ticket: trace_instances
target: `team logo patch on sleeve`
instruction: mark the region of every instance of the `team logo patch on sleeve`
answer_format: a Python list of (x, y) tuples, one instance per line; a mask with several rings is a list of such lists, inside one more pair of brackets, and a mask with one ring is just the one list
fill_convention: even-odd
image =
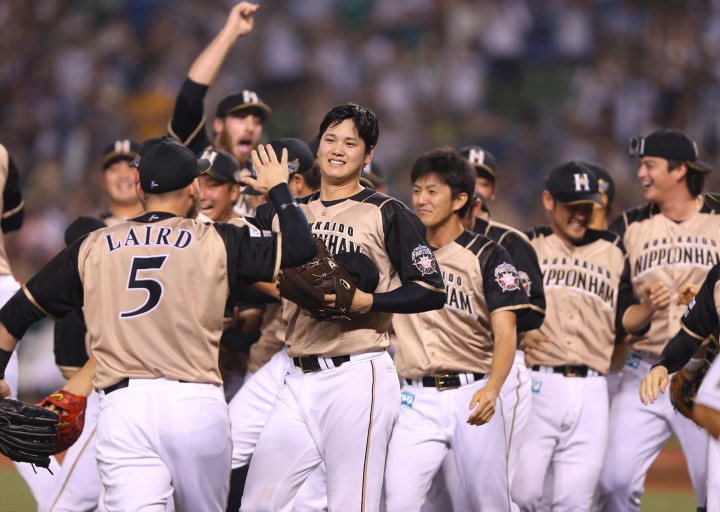
[(502, 264), (497, 266), (495, 270), (495, 280), (501, 288), (503, 292), (508, 291), (520, 290), (520, 279), (517, 271), (513, 265), (506, 263)]
[(258, 229), (254, 227), (249, 227), (249, 233), (251, 237), (261, 237), (262, 235), (261, 231)]
[(529, 297), (531, 293), (531, 285), (532, 283), (530, 279), (528, 274), (522, 271), (517, 271), (517, 272), (522, 288)]
[(435, 273), (437, 271), (436, 262), (431, 251), (427, 246), (419, 245), (412, 251), (411, 256), (412, 257), (414, 266), (420, 271), (423, 276), (429, 274)]

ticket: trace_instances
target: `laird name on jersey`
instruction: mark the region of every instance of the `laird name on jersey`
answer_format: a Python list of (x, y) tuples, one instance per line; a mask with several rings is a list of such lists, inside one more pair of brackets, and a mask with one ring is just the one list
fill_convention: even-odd
[(717, 251), (717, 241), (703, 237), (679, 236), (674, 242), (666, 237), (654, 240), (645, 244), (641, 253), (634, 263), (633, 273), (635, 277), (651, 268), (666, 265), (694, 265), (704, 267), (712, 267), (720, 261)]
[(577, 290), (599, 299), (606, 307), (615, 307), (616, 292), (610, 281), (610, 272), (602, 267), (585, 261), (574, 259), (545, 258), (541, 263), (541, 267), (543, 275), (543, 284), (546, 289), (563, 286)]
[(171, 246), (180, 249), (184, 249), (189, 246), (192, 241), (192, 233), (184, 229), (174, 230), (169, 227), (150, 225), (146, 225), (138, 229), (139, 233), (136, 232), (134, 227), (130, 227), (126, 236), (116, 239), (116, 233), (112, 232), (104, 236), (108, 244), (109, 249), (108, 253), (129, 246), (150, 246), (154, 245)]

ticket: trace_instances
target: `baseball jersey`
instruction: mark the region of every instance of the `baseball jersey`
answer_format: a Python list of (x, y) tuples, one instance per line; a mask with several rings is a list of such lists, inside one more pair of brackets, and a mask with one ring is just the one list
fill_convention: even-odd
[(720, 327), (720, 264), (715, 264), (708, 273), (705, 280), (697, 294), (691, 302), (686, 311), (680, 320), (682, 330), (694, 338), (699, 342), (716, 333)]
[(445, 306), (441, 309), (409, 315), (396, 315), (393, 319), (393, 326), (397, 339), (398, 350), (394, 357), (399, 376), (412, 379), (440, 374), (450, 371), (490, 373), (494, 344), (490, 319), (493, 312), (506, 310), (513, 311), (519, 316), (529, 310), (528, 298), (511, 258), (505, 249), (485, 236), (465, 230), (457, 239), (441, 248), (434, 250), (434, 254), (441, 267), (447, 295)]
[(4, 241), (4, 233), (19, 229), (24, 219), (24, 203), (20, 189), (19, 176), (18, 170), (8, 152), (4, 146), (0, 145), (0, 189), (3, 191), (0, 200), (0, 229), (0, 275), (12, 275)]
[[(380, 276), (376, 293), (388, 292), (412, 281), (435, 292), (444, 293), (443, 281), (435, 259), (424, 236), (425, 228), (415, 214), (399, 201), (371, 189), (365, 189), (351, 197), (334, 201), (321, 201), (319, 192), (297, 200), (307, 219), (314, 236), (322, 238), (331, 254), (354, 251), (366, 254), (376, 265)], [(388, 331), (391, 324), (392, 314), (371, 311), (345, 320), (326, 322), (315, 320), (293, 303), (283, 300), (283, 316), (287, 323), (286, 342), (290, 356), (317, 355), (329, 357), (385, 349), (389, 343)], [(246, 218), (264, 231), (277, 226), (277, 217), (273, 204), (260, 205), (254, 219)]]
[(181, 87), (176, 100), (174, 113), (168, 125), (168, 134), (197, 154), (209, 147), (212, 143), (207, 134), (206, 127), (206, 117), (204, 111), (204, 99), (209, 86), (195, 82), (187, 77)]
[(542, 275), (535, 251), (524, 233), (511, 227), (495, 221), (476, 218), (474, 224), (473, 230), (489, 238), (506, 249), (515, 264), (522, 287), (529, 297), (529, 311), (518, 319), (517, 331), (522, 332), (539, 328), (544, 319), (546, 303), (543, 288)]
[(103, 389), (125, 378), (164, 378), (194, 382), (221, 383), (218, 361), (218, 347), (223, 325), (224, 306), (230, 289), (238, 281), (274, 280), (280, 264), (279, 235), (222, 224), (207, 224), (161, 212), (151, 212), (137, 218), (94, 231), (65, 249), (23, 287), (23, 292), (34, 306), (48, 316), (59, 317), (82, 305), (93, 355), (98, 359), (94, 387)]
[(632, 291), (628, 285), (621, 287), (622, 274), (627, 272), (627, 258), (619, 236), (608, 231), (587, 230), (585, 237), (579, 245), (570, 245), (552, 232), (550, 227), (545, 226), (535, 228), (529, 232), (530, 242), (536, 251), (542, 272), (547, 309), (545, 319), (539, 331), (550, 339), (548, 346), (550, 352), (537, 355), (537, 363), (548, 366), (585, 365), (603, 374), (608, 373), (614, 345), (615, 329), (621, 325), (622, 314), (633, 301)]
[(680, 319), (688, 307), (678, 303), (678, 289), (685, 284), (701, 284), (710, 268), (719, 262), (720, 218), (715, 212), (705, 208), (683, 222), (673, 221), (661, 213), (657, 205), (648, 204), (625, 211), (609, 228), (621, 236), (628, 255), (630, 268), (629, 279), (636, 297), (643, 297), (643, 286), (661, 282), (667, 287), (670, 294), (669, 307), (653, 312), (648, 332), (642, 333), (633, 345), (633, 349), (657, 355), (678, 329)]

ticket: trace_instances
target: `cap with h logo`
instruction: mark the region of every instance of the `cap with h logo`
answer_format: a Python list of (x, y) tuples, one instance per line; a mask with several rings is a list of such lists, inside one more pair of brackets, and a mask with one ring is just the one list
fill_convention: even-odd
[(679, 160), (684, 162), (687, 166), (700, 172), (705, 173), (712, 171), (713, 167), (703, 162), (698, 160), (697, 145), (686, 134), (678, 130), (670, 129), (665, 129), (653, 132), (646, 137), (634, 138), (630, 140), (629, 151), (631, 156), (642, 157), (646, 156), (663, 158), (670, 160)]
[(201, 156), (201, 159), (209, 161), (211, 166), (201, 174), (209, 176), (223, 182), (231, 182), (235, 184), (240, 184), (240, 178), (241, 176), (239, 163), (235, 157), (224, 151), (216, 148), (212, 148), (204, 151)]
[(210, 162), (206, 160), (198, 160), (195, 155), (190, 149), (175, 142), (167, 141), (161, 141), (149, 149), (142, 156), (138, 165), (141, 186), (144, 193), (160, 194), (178, 190), (188, 185), (201, 173), (210, 168)]
[(103, 152), (102, 163), (102, 170), (106, 169), (116, 162), (123, 160), (131, 161), (135, 159), (138, 154), (139, 144), (133, 140), (127, 139), (118, 139), (108, 145)]
[(488, 151), (479, 146), (465, 146), (460, 151), (461, 156), (470, 162), (476, 170), (476, 172), (484, 172), (490, 175), (490, 177), (494, 179), (496, 175), (497, 164), (494, 156)]
[(575, 161), (571, 161), (560, 165), (554, 168), (546, 178), (546, 189), (556, 201), (569, 204), (596, 203), (602, 204), (602, 200), (598, 190), (598, 179), (591, 169), (583, 163)]
[(242, 90), (231, 94), (222, 99), (218, 105), (216, 113), (216, 117), (224, 117), (246, 109), (256, 109), (259, 115), (263, 121), (267, 120), (270, 116), (272, 111), (270, 107), (264, 102), (259, 97), (254, 91), (248, 90)]
[(275, 152), (278, 159), (280, 160), (283, 148), (288, 150), (288, 169), (290, 175), (298, 172), (302, 173), (307, 171), (313, 166), (315, 159), (311, 150), (307, 143), (297, 138), (280, 138), (269, 142)]

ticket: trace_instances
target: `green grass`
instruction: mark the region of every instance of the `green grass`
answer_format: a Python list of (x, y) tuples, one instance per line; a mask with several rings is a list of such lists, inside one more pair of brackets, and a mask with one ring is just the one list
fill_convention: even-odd
[[(36, 510), (35, 502), (25, 482), (13, 468), (0, 468), (0, 512), (32, 512)], [(692, 492), (656, 491), (648, 491), (644, 497), (641, 512), (694, 512), (696, 508), (696, 502)]]

